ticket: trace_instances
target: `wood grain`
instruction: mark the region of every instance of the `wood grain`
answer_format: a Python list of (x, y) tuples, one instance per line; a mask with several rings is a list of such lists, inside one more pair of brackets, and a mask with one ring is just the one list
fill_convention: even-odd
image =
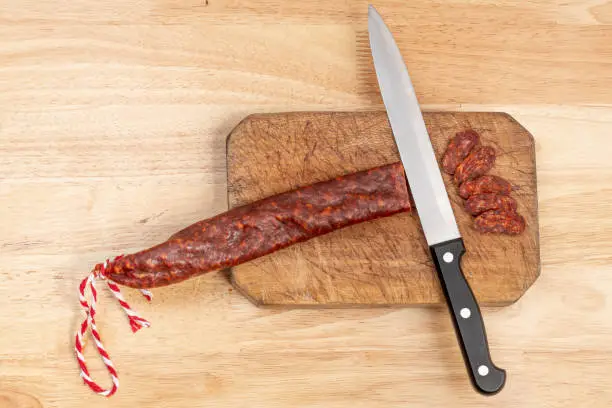
[[(612, 404), (610, 381), (612, 346), (612, 175), (610, 135), (612, 130), (612, 3), (606, 0), (548, 1), (379, 1), (375, 3), (397, 36), (425, 110), (509, 112), (535, 136), (542, 271), (537, 281), (518, 302), (504, 308), (486, 308), (483, 312), (494, 360), (509, 371), (507, 388), (496, 397), (484, 399), (471, 390), (448, 314), (443, 308), (283, 310), (259, 309), (234, 290), (224, 274), (213, 274), (155, 291), (153, 303), (146, 305), (137, 291), (125, 290), (125, 297), (153, 326), (133, 336), (121, 311), (103, 289), (97, 324), (120, 375), (119, 393), (109, 400), (92, 394), (79, 379), (71, 343), (80, 315), (76, 286), (94, 264), (110, 256), (153, 245), (185, 225), (227, 209), (226, 136), (247, 114), (304, 110), (366, 111), (383, 109), (364, 43), (366, 1), (226, 0), (148, 0), (126, 1), (62, 0), (56, 1), (0, 0), (0, 408), (153, 407), (346, 408), (359, 407), (494, 407), (609, 408)], [(94, 378), (108, 385), (106, 374), (89, 341), (86, 353)]]
[[(353, 226), (327, 234), (232, 268), (232, 281), (239, 290), (258, 305), (329, 306), (441, 305), (445, 302), (416, 211)], [(342, 175), (400, 161), (385, 111), (352, 113), (302, 112), (248, 116), (228, 136), (228, 205), (233, 208), (276, 194)], [(517, 237), (483, 234), (473, 229), (473, 217), (463, 209), (465, 200), (460, 197), (450, 175), (443, 174), (460, 231), (468, 249), (462, 263), (464, 271), (478, 301), (484, 305), (505, 306), (519, 299), (538, 277), (540, 270), (535, 146), (532, 135), (511, 117), (503, 113), (426, 112), (424, 116), (437, 157), (440, 162), (449, 140), (457, 131), (474, 128), (481, 136), (481, 143), (494, 148), (498, 154), (491, 173), (508, 179), (516, 188), (512, 195), (516, 199), (519, 213), (525, 217), (527, 225), (525, 232)]]

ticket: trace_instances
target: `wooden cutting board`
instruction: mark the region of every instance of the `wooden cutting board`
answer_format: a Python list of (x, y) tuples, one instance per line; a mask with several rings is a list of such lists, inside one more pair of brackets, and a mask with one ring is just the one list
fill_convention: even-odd
[[(349, 306), (434, 305), (443, 303), (444, 299), (416, 212), (411, 212), (352, 226), (282, 250), (231, 269), (231, 279), (236, 288), (257, 305), (316, 306), (326, 307)], [(296, 112), (252, 115), (244, 119), (230, 134), (227, 141), (228, 197), (230, 208), (336, 176), (398, 161), (399, 157), (385, 112)], [(444, 173), (444, 179), (467, 251), (462, 262), (464, 273), (481, 305), (507, 305), (519, 299), (538, 277), (540, 270), (536, 172), (534, 140), (527, 130), (505, 113), (425, 112), (424, 116), (438, 159), (442, 156), (449, 140), (458, 130), (471, 128), (480, 133), (482, 144), (493, 146), (497, 152), (496, 164), (489, 173), (504, 177), (519, 189), (512, 193), (528, 226), (521, 236), (487, 235), (476, 232), (472, 227), (474, 219), (462, 209), (464, 203), (450, 177)]]

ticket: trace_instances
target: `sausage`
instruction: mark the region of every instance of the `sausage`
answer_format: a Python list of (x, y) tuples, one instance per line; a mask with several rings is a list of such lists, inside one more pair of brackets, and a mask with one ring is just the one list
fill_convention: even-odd
[(482, 233), (488, 233), (514, 235), (522, 234), (526, 227), (525, 218), (516, 212), (508, 212), (496, 210), (491, 210), (478, 215), (474, 220), (474, 226), (476, 230)]
[(116, 283), (139, 289), (166, 286), (208, 272), (237, 265), (260, 257), (280, 249), (353, 224), (399, 213), (411, 211), (411, 201), (402, 163), (383, 166), (318, 183), (257, 201), (195, 223), (173, 235), (164, 242), (150, 248), (117, 259), (105, 268), (105, 276)]
[(500, 210), (506, 212), (515, 212), (517, 207), (516, 200), (510, 196), (493, 193), (484, 193), (471, 196), (465, 203), (464, 207), (468, 213), (474, 216), (490, 210)]
[(459, 194), (462, 198), (467, 199), (473, 195), (485, 193), (495, 193), (503, 195), (509, 195), (512, 190), (512, 185), (507, 181), (499, 176), (489, 175), (485, 175), (474, 179), (465, 181), (460, 185)]
[(494, 149), (489, 146), (477, 146), (456, 168), (454, 176), (454, 181), (457, 186), (459, 186), (464, 182), (481, 176), (488, 172), (494, 165), (496, 155)]
[(449, 143), (442, 161), (443, 170), (447, 173), (452, 175), (461, 161), (463, 161), (474, 147), (479, 143), (479, 134), (472, 130), (468, 130), (459, 132), (451, 139)]

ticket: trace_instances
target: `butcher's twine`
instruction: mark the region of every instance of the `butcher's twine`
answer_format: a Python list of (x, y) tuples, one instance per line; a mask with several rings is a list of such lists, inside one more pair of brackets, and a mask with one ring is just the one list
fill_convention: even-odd
[[(110, 290), (118, 301), (120, 305), (128, 316), (131, 329), (135, 332), (144, 327), (149, 327), (150, 323), (135, 312), (131, 308), (124, 298), (117, 284), (105, 278), (105, 273), (110, 264), (109, 259), (106, 262), (96, 265), (90, 275), (83, 280), (79, 286), (79, 297), (80, 303), (85, 313), (85, 318), (81, 324), (80, 329), (76, 331), (75, 348), (76, 357), (81, 370), (80, 375), (85, 383), (95, 392), (100, 395), (108, 397), (112, 396), (117, 390), (119, 385), (118, 375), (109, 355), (102, 343), (100, 334), (95, 322), (97, 297), (97, 292), (95, 286), (95, 279), (105, 280)], [(84, 346), (84, 337), (89, 327), (98, 351), (110, 375), (112, 381), (112, 385), (109, 389), (105, 389), (93, 381), (87, 368), (83, 354)], [(152, 293), (145, 289), (140, 289), (147, 300), (151, 301), (152, 297)], [(91, 296), (89, 302), (86, 298), (85, 293), (88, 287), (90, 288)], [(112, 261), (114, 262), (122, 256), (118, 256)]]

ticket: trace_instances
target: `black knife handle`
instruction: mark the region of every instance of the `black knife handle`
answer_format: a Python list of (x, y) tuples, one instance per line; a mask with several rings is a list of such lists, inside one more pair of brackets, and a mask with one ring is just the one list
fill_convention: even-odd
[(499, 368), (494, 365), (491, 359), (483, 321), (481, 313), (472, 291), (462, 272), (460, 263), (465, 250), (463, 240), (459, 238), (431, 246), (430, 249), (451, 314), (457, 335), (473, 386), (482, 394), (494, 394), (500, 391), (505, 384), (506, 376), (505, 370)]

